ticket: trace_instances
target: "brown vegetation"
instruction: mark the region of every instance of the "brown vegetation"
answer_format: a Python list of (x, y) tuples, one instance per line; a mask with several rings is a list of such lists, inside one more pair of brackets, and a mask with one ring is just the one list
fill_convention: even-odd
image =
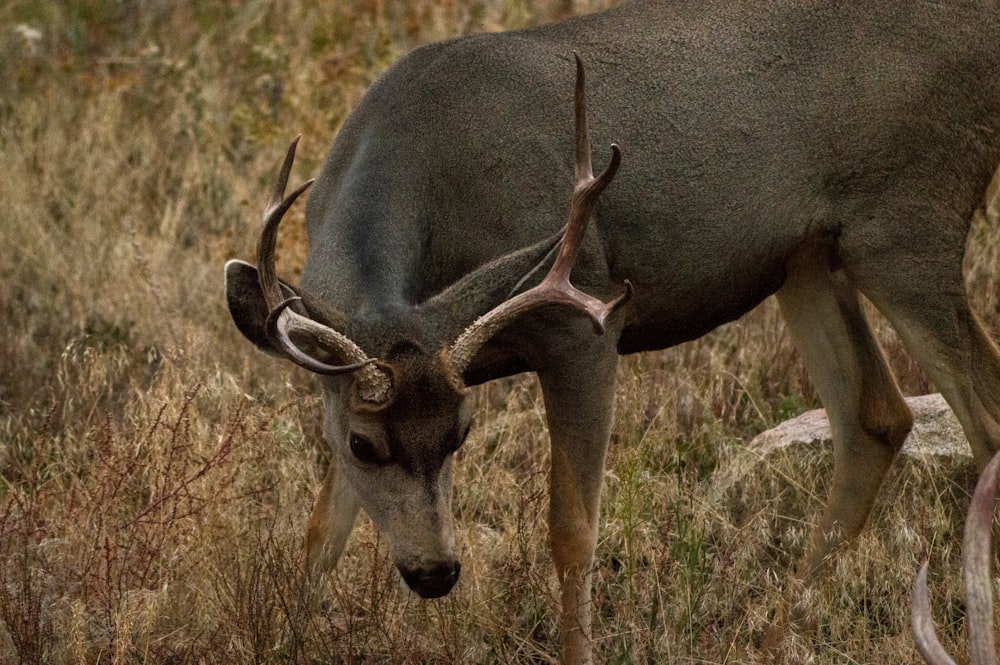
[[(290, 137), (303, 133), (296, 173), (314, 175), (341, 121), (382, 69), (417, 43), (473, 31), (520, 26), (614, 2), (459, 0), (304, 2), (111, 3), (89, 0), (54, 3), (14, 0), (0, 7), (0, 467), (0, 663), (368, 663), (540, 663), (554, 659), (555, 586), (545, 544), (546, 446), (539, 396), (530, 377), (481, 388), (476, 426), (457, 463), (455, 508), (464, 568), (458, 588), (444, 600), (422, 602), (401, 589), (376, 532), (362, 524), (329, 586), (302, 590), (296, 575), (305, 520), (328, 457), (319, 435), (320, 406), (311, 375), (253, 352), (231, 325), (222, 295), (222, 264), (234, 255), (249, 257), (272, 174)], [(751, 662), (786, 578), (823, 500), (828, 470), (815, 460), (793, 460), (753, 493), (757, 513), (739, 525), (709, 491), (712, 472), (755, 433), (817, 402), (771, 302), (696, 343), (624, 361), (595, 580), (597, 654), (606, 662)], [(906, 621), (912, 575), (928, 551), (933, 552), (935, 616), (946, 648), (960, 657), (963, 626), (956, 540), (972, 484), (952, 484), (929, 462), (894, 471), (863, 541), (838, 563), (835, 578), (811, 595), (819, 633), (793, 641), (801, 663), (913, 662), (916, 658)], [(980, 314), (996, 330), (999, 223), (975, 219), (967, 269)], [(293, 278), (303, 254), (300, 205), (289, 216), (278, 271)], [(887, 331), (883, 342), (908, 395), (929, 388)]]

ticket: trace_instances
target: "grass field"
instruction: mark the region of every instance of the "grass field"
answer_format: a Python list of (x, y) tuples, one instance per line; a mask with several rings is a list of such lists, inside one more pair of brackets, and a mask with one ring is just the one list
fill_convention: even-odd
[[(229, 257), (249, 258), (274, 170), (290, 138), (303, 133), (294, 179), (315, 174), (343, 118), (384, 68), (416, 44), (469, 32), (522, 26), (603, 6), (599, 0), (362, 0), (328, 3), (207, 0), (195, 3), (9, 0), (0, 6), (0, 555), (0, 663), (547, 663), (556, 658), (555, 581), (545, 542), (547, 447), (540, 396), (530, 377), (496, 382), (477, 391), (477, 426), (457, 461), (455, 506), (463, 579), (446, 599), (423, 602), (402, 589), (378, 535), (363, 519), (330, 583), (304, 590), (297, 575), (305, 522), (329, 458), (319, 435), (321, 406), (311, 375), (253, 351), (232, 325), (223, 300), (222, 265)], [(714, 471), (742, 453), (753, 435), (818, 403), (772, 303), (694, 343), (623, 361), (595, 575), (595, 645), (600, 663), (766, 663), (756, 648), (779, 602), (784, 584), (822, 505), (830, 460), (821, 452), (781, 461), (722, 498), (713, 490)], [(932, 591), (944, 643), (961, 661), (964, 624), (956, 538), (971, 489), (971, 467), (947, 474), (931, 459), (896, 468), (868, 531), (836, 564), (836, 576), (806, 598), (818, 630), (791, 639), (790, 659), (802, 663), (915, 663), (907, 619), (912, 575), (925, 555), (932, 558)], [(1000, 224), (975, 219), (966, 272), (975, 307), (993, 331), (997, 329)], [(300, 205), (284, 224), (278, 271), (294, 280), (305, 252)], [(931, 389), (888, 330), (879, 324), (884, 346), (907, 395)]]

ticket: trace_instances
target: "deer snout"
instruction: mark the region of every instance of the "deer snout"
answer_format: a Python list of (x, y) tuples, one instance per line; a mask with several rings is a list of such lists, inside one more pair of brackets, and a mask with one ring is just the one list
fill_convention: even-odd
[(449, 593), (458, 579), (461, 566), (459, 560), (452, 560), (437, 563), (430, 566), (411, 568), (398, 564), (396, 564), (404, 580), (411, 589), (423, 598), (430, 599), (444, 596)]

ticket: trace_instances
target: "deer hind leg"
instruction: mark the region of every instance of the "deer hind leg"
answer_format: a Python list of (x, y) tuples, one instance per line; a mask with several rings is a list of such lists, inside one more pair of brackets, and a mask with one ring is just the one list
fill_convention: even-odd
[(1000, 353), (970, 308), (962, 272), (968, 226), (965, 222), (982, 199), (979, 194), (962, 199), (976, 189), (959, 183), (930, 191), (921, 180), (917, 189), (910, 187), (901, 195), (893, 196), (872, 213), (871, 218), (883, 218), (889, 223), (845, 226), (838, 241), (850, 279), (892, 323), (907, 349), (949, 403), (963, 427), (981, 473), (1000, 444)]
[[(909, 351), (950, 405), (962, 425), (980, 473), (1000, 446), (1000, 354), (969, 306), (957, 260), (951, 275), (901, 275), (890, 281), (884, 274), (877, 285), (865, 289), (865, 293), (894, 326)], [(921, 262), (929, 274), (935, 263)]]
[(560, 662), (566, 665), (591, 664), (591, 572), (597, 539), (601, 492), (606, 454), (612, 419), (617, 352), (613, 345), (606, 345), (595, 352), (578, 348), (572, 350), (572, 360), (560, 367), (539, 371), (551, 441), (549, 541), (561, 591), (561, 621), (562, 649)]
[(828, 248), (819, 246), (803, 250), (789, 262), (787, 281), (778, 294), (778, 301), (793, 338), (828, 414), (834, 439), (834, 471), (827, 505), (807, 551), (799, 574), (806, 583), (824, 575), (829, 555), (842, 543), (856, 536), (865, 524), (884, 478), (912, 425), (912, 417), (867, 322), (857, 293), (841, 273), (830, 271)]
[(336, 463), (331, 463), (309, 519), (305, 539), (306, 561), (306, 570), (311, 574), (322, 574), (333, 568), (341, 556), (347, 540), (354, 526), (360, 507), (359, 501), (355, 493), (343, 476), (337, 472)]

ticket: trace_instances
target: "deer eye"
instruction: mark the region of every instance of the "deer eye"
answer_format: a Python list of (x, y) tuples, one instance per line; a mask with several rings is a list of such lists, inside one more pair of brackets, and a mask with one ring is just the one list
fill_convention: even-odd
[(370, 464), (379, 464), (383, 462), (378, 452), (373, 444), (367, 439), (356, 434), (350, 434), (349, 446), (352, 453), (359, 461)]

